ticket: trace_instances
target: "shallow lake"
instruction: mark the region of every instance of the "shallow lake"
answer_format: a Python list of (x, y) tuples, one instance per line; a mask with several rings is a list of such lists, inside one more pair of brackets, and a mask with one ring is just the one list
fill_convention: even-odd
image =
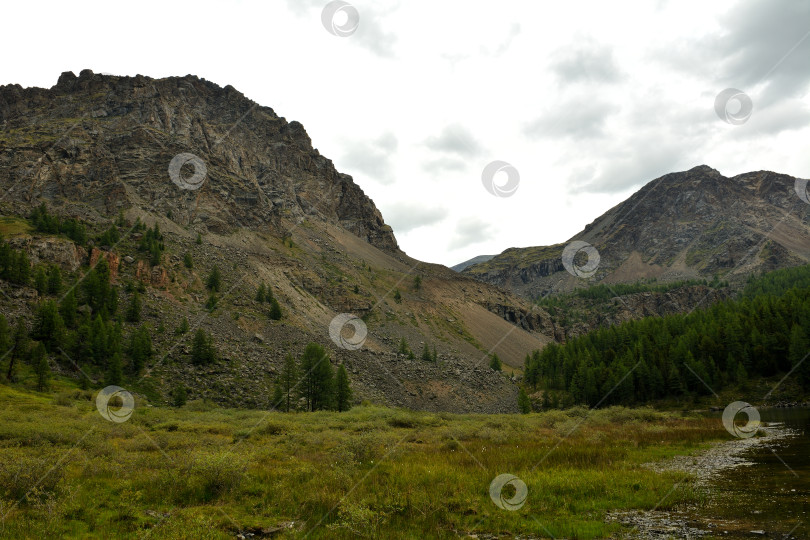
[(791, 435), (774, 443), (757, 445), (743, 455), (750, 464), (721, 472), (712, 483), (712, 496), (696, 513), (695, 518), (709, 528), (713, 537), (724, 538), (810, 538), (810, 517), (807, 512), (810, 501), (810, 408), (764, 408), (759, 410), (762, 422), (781, 424), (790, 431)]

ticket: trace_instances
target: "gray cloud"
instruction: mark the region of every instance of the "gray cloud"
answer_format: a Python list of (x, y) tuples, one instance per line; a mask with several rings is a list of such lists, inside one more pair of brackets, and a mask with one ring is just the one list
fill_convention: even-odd
[(807, 65), (810, 54), (810, 2), (802, 0), (773, 0), (766, 2), (743, 0), (731, 8), (721, 22), (725, 24), (728, 32), (715, 40), (716, 51), (722, 59), (723, 83), (746, 91), (743, 87), (750, 88), (763, 81), (767, 81), (767, 86), (760, 96), (760, 107), (765, 107), (778, 100), (802, 95), (810, 82), (810, 70)]
[(434, 151), (455, 154), (464, 157), (471, 157), (481, 153), (481, 146), (469, 130), (458, 124), (452, 124), (445, 127), (439, 135), (429, 137), (425, 142), (426, 147)]
[(492, 238), (494, 232), (491, 225), (477, 217), (464, 217), (458, 221), (454, 234), (449, 243), (448, 249), (457, 249), (483, 242)]
[(396, 233), (405, 232), (424, 226), (436, 224), (444, 219), (447, 215), (447, 209), (440, 207), (427, 207), (423, 204), (407, 203), (400, 203), (386, 210), (384, 214), (386, 223), (390, 224)]
[(604, 126), (607, 118), (619, 111), (619, 107), (594, 98), (577, 98), (557, 105), (543, 113), (540, 117), (527, 124), (523, 130), (526, 135), (533, 137), (563, 137), (596, 138), (604, 136)]
[(384, 184), (391, 184), (394, 180), (391, 159), (398, 146), (398, 139), (390, 132), (386, 132), (376, 139), (369, 142), (361, 142), (350, 144), (348, 148), (344, 153), (340, 163), (349, 171), (360, 171)]
[[(715, 89), (715, 95), (727, 87), (738, 88), (752, 97), (756, 110), (763, 111), (779, 100), (801, 97), (810, 86), (810, 69), (806, 66), (810, 53), (810, 3), (802, 0), (774, 0), (767, 2), (743, 0), (736, 4), (718, 21), (722, 29), (720, 35), (707, 35), (700, 39), (670, 44), (666, 49), (654, 51), (650, 56), (650, 60), (662, 62), (678, 71), (708, 81)], [(764, 84), (764, 88), (755, 94), (756, 86)]]
[(460, 159), (450, 157), (448, 158), (440, 158), (429, 161), (422, 164), (422, 168), (426, 171), (432, 173), (441, 173), (447, 171), (460, 171), (466, 169), (468, 163)]
[(398, 146), (398, 140), (395, 135), (391, 132), (384, 133), (375, 141), (377, 146), (382, 149), (389, 151), (395, 151)]
[(810, 110), (805, 103), (797, 99), (783, 99), (761, 111), (755, 109), (749, 121), (753, 129), (747, 132), (750, 137), (758, 137), (764, 135), (774, 136), (784, 131), (799, 129), (806, 127), (810, 122)]
[(589, 82), (602, 84), (620, 81), (620, 70), (615, 60), (612, 49), (606, 46), (584, 41), (556, 53), (551, 68), (560, 81), (565, 84), (583, 82)]
[[(617, 151), (606, 161), (597, 174), (588, 179), (587, 176), (568, 177), (572, 184), (579, 186), (577, 191), (587, 191), (593, 193), (614, 193), (644, 184), (667, 173), (679, 170), (685, 170), (699, 164), (695, 162), (693, 143), (688, 141), (680, 141), (675, 138), (665, 138), (649, 134), (635, 139), (629, 144), (625, 140), (623, 146), (632, 148), (623, 152)], [(576, 175), (591, 173), (586, 166), (575, 171)]]

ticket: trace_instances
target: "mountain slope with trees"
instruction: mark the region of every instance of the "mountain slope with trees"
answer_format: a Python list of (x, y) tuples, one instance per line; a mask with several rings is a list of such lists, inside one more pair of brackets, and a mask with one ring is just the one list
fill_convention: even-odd
[(542, 389), (542, 405), (547, 407), (578, 403), (596, 406), (637, 404), (664, 399), (681, 399), (710, 395), (732, 386), (744, 387), (750, 379), (791, 374), (789, 383), (802, 396), (810, 395), (810, 362), (806, 361), (810, 346), (810, 264), (801, 267), (779, 270), (749, 280), (739, 298), (719, 302), (710, 307), (689, 313), (646, 318), (595, 331), (560, 345), (552, 344), (525, 357), (524, 384), (532, 390)]
[[(508, 371), (519, 367), (526, 352), (554, 338), (547, 314), (524, 300), (441, 267), (412, 259), (402, 252), (374, 204), (353, 181), (316, 150), (303, 127), (250, 100), (231, 87), (221, 87), (194, 76), (159, 78), (100, 75), (85, 69), (78, 77), (67, 71), (51, 89), (0, 86), (0, 307), (9, 328), (23, 329), (28, 343), (0, 361), (0, 369), (21, 375), (15, 384), (34, 385), (32, 362), (40, 359), (39, 343), (53, 375), (94, 387), (115, 380), (157, 403), (207, 398), (229, 406), (269, 407), (288, 354), (299, 360), (312, 342), (327, 349), (343, 407), (350, 398), (339, 366), (343, 365), (353, 404), (365, 399), (381, 404), (433, 410), (500, 412), (517, 411), (517, 388)], [(366, 326), (361, 348), (351, 348), (330, 333), (330, 322), (343, 313), (356, 316)], [(169, 168), (176, 157), (192, 154), (206, 169), (198, 189), (185, 189)], [(403, 339), (411, 351), (431, 350), (431, 361), (400, 356), (396, 350)], [(488, 355), (493, 348), (509, 369), (499, 374), (487, 368)], [(177, 174), (186, 180), (198, 169), (187, 163)]]

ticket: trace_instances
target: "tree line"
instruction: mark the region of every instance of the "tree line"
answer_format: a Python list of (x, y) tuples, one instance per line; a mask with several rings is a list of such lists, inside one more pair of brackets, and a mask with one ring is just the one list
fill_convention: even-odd
[(596, 330), (561, 345), (553, 343), (526, 356), (524, 368), (524, 384), (533, 389), (543, 388), (546, 405), (579, 403), (590, 405), (636, 404), (658, 399), (711, 394), (730, 385), (744, 384), (750, 377), (767, 377), (794, 371), (792, 375), (804, 391), (810, 391), (810, 362), (801, 361), (810, 350), (810, 265), (776, 272), (752, 279), (737, 299), (724, 301), (692, 313), (646, 318)]

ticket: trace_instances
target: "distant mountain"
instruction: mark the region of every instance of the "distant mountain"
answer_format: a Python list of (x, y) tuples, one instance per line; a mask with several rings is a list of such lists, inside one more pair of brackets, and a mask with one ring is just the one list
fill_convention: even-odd
[[(702, 165), (687, 171), (668, 174), (651, 181), (630, 197), (595, 220), (567, 242), (551, 246), (508, 249), (490, 260), (467, 267), (462, 273), (532, 299), (596, 283), (626, 283), (653, 279), (660, 282), (718, 278), (736, 284), (753, 273), (806, 263), (810, 258), (810, 207), (797, 193), (797, 178), (768, 171), (751, 172), (728, 178), (708, 166)], [(593, 268), (587, 266), (587, 250), (581, 251), (572, 262), (583, 270), (578, 277), (564, 268), (562, 251), (574, 240), (589, 244), (597, 251), (592, 253)]]
[(480, 255), (463, 262), (455, 265), (450, 268), (456, 272), (460, 272), (472, 265), (488, 261), (496, 256), (494, 255)]

